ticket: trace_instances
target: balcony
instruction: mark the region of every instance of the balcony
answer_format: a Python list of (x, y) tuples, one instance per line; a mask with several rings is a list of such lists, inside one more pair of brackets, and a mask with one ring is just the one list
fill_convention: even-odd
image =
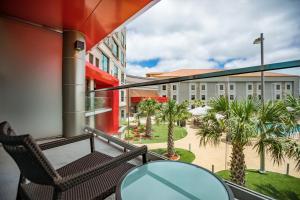
[[(300, 60), (273, 64), (243, 68), (232, 70), (176, 76), (165, 79), (161, 72), (159, 80), (120, 86), (113, 79), (113, 85), (108, 84), (101, 85), (103, 77), (87, 63), (87, 69), (83, 61), (86, 51), (126, 21), (157, 2), (146, 0), (132, 3), (125, 1), (116, 6), (115, 1), (102, 1), (97, 4), (85, 4), (82, 0), (77, 4), (70, 4), (65, 1), (49, 2), (45, 4), (36, 2), (35, 7), (28, 3), (5, 1), (1, 9), (0, 24), (6, 27), (0, 31), (4, 32), (1, 59), (1, 82), (0, 86), (1, 92), (0, 104), (1, 106), (0, 119), (10, 121), (18, 134), (29, 133), (41, 143), (81, 134), (84, 126), (84, 119), (95, 115), (100, 116), (95, 123), (96, 129), (89, 127), (85, 129), (96, 134), (95, 138), (96, 150), (107, 155), (115, 156), (129, 150), (134, 150), (144, 142), (153, 150), (157, 146), (165, 148), (167, 137), (160, 131), (152, 137), (144, 137), (146, 119), (138, 112), (136, 116), (128, 109), (128, 127), (123, 134), (112, 136), (119, 126), (117, 109), (109, 110), (119, 107), (119, 102), (105, 97), (116, 95), (117, 98), (120, 90), (149, 86), (160, 86), (167, 85), (166, 92), (167, 97), (152, 98), (162, 102), (172, 99), (178, 104), (188, 101), (193, 107), (209, 103), (210, 98), (228, 97), (228, 102), (237, 99), (253, 99), (260, 100), (263, 87), (259, 87), (260, 77), (260, 72), (265, 71), (287, 70), (291, 68), (299, 69)], [(199, 138), (190, 138), (179, 131), (176, 136), (179, 141), (174, 144), (192, 151), (197, 151), (202, 153), (193, 163), (215, 172), (229, 168), (229, 154), (227, 150), (232, 148), (231, 138), (225, 133), (231, 133), (227, 128), (239, 121), (236, 115), (230, 115), (224, 130), (216, 142), (221, 142), (222, 148), (198, 148)], [(266, 88), (265, 93), (267, 100), (273, 102), (284, 100), (289, 95), (299, 98), (299, 76), (289, 74), (284, 76), (265, 73)], [(15, 199), (19, 174), (17, 166), (0, 145), (0, 199)], [(44, 151), (47, 157), (56, 169), (89, 153), (88, 142), (84, 141), (66, 146)], [(245, 200), (251, 199), (256, 200), (272, 199), (269, 195), (264, 195), (231, 182), (225, 181), (232, 191), (236, 199)], [(296, 162), (292, 158), (288, 158), (286, 163), (273, 167), (274, 171), (297, 176), (297, 171), (293, 168)], [(88, 92), (94, 93), (95, 98), (90, 96), (85, 99), (85, 78), (96, 78), (100, 79), (97, 90)], [(148, 155), (149, 161), (169, 159), (163, 155), (149, 151)], [(255, 160), (246, 160), (246, 165), (258, 170), (258, 158), (256, 154)], [(284, 133), (288, 140), (297, 141), (298, 131)], [(216, 113), (213, 117), (216, 123), (228, 113)], [(179, 130), (185, 124), (185, 120), (178, 120), (173, 123)], [(189, 119), (189, 123), (193, 121), (207, 122), (201, 116)], [(266, 155), (266, 169), (271, 166), (270, 156)], [(138, 158), (130, 162), (139, 166), (142, 160)], [(157, 140), (159, 144), (150, 145), (151, 138)], [(197, 87), (189, 87), (192, 81), (197, 81)], [(112, 17), (111, 13), (123, 13), (116, 18)], [(253, 150), (250, 145), (244, 147), (253, 154)], [(160, 121), (160, 115), (156, 123), (166, 124), (165, 120)], [(107, 78), (104, 82), (111, 82), (110, 77), (103, 76)], [(157, 109), (155, 113), (159, 115), (162, 109)], [(205, 102), (189, 102), (199, 99)], [(270, 189), (266, 186), (261, 189), (267, 191)], [(142, 99), (133, 100), (136, 104)], [(154, 117), (148, 121), (154, 123)], [(270, 128), (274, 124), (270, 124), (265, 128)], [(53, 9), (57, 12), (47, 12)], [(107, 199), (114, 199), (113, 195)], [(294, 110), (289, 109), (293, 115)], [(104, 96), (96, 96), (102, 93)], [(134, 139), (129, 140), (128, 136)]]

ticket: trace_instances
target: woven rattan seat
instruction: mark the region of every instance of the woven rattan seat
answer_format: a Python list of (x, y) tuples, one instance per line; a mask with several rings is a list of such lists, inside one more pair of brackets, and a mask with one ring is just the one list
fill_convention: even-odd
[[(30, 135), (23, 135), (17, 136), (7, 122), (0, 123), (0, 141), (3, 145), (4, 149), (10, 154), (17, 164), (21, 172), (18, 190), (18, 199), (48, 200), (57, 199), (79, 199), (103, 199), (115, 192), (116, 186), (121, 177), (130, 169), (135, 166), (126, 162), (140, 155), (143, 155), (143, 162), (146, 162), (146, 156), (147, 150), (146, 146), (140, 147), (116, 157), (112, 157), (96, 151), (94, 151), (94, 134), (85, 134), (66, 139), (50, 142), (45, 144), (37, 145)], [(42, 151), (48, 149), (83, 140), (84, 139), (90, 139), (91, 143), (91, 153), (72, 162), (56, 170), (52, 166), (44, 155)]]

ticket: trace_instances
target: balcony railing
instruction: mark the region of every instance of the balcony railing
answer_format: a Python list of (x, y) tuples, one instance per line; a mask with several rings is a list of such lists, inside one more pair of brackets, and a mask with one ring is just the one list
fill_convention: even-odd
[[(142, 97), (138, 96), (139, 91), (149, 90), (149, 92), (142, 93), (144, 100), (147, 94), (151, 94), (151, 99), (156, 99), (160, 97), (154, 97), (147, 86), (152, 86), (151, 90), (156, 87), (158, 96), (176, 100), (178, 104), (188, 100), (190, 108), (205, 106), (209, 108), (210, 100), (216, 98), (223, 96), (230, 102), (251, 99), (258, 103), (265, 102), (264, 103), (280, 101), (284, 102), (289, 95), (299, 98), (299, 75), (292, 73), (300, 70), (300, 60), (287, 62), (268, 64), (263, 67), (257, 66), (226, 70), (209, 73), (184, 76), (184, 75), (171, 78), (158, 79), (154, 79), (147, 82), (141, 82), (109, 88), (92, 91), (91, 92), (96, 94), (101, 93), (110, 92), (114, 90), (125, 90), (127, 94), (125, 98), (129, 109), (126, 109), (127, 120), (121, 123), (128, 127), (122, 134), (115, 137), (110, 136), (98, 130), (94, 130), (98, 137), (124, 150), (124, 151), (133, 149), (142, 144), (151, 145), (144, 136), (146, 120), (145, 115), (139, 117), (139, 109), (138, 107), (139, 101), (131, 101)], [(229, 170), (230, 151), (231, 145), (226, 134), (223, 138), (219, 138), (223, 146), (220, 152), (222, 161), (208, 161), (211, 163), (193, 163), (209, 169), (214, 165), (215, 171)], [(227, 185), (232, 189), (236, 199), (247, 199), (261, 200), (272, 199), (272, 197), (267, 196), (228, 181), (226, 181)], [(189, 150), (199, 148), (199, 138), (193, 137), (190, 142), (186, 142), (184, 148)], [(293, 165), (296, 163), (289, 160), (282, 165), (273, 167), (277, 173), (286, 173), (286, 163)], [(150, 160), (169, 159), (165, 156), (150, 152), (149, 155)], [(156, 115), (160, 113), (161, 109), (156, 111), (152, 118), (152, 125), (158, 124), (165, 125), (163, 121), (156, 121)], [(255, 153), (251, 158), (258, 157), (257, 154), (250, 144), (244, 148)], [(290, 139), (299, 141), (299, 132), (289, 136)], [(257, 163), (247, 163), (247, 168), (257, 169)], [(264, 71), (264, 82), (261, 82), (261, 73), (256, 73)], [(292, 175), (297, 174), (294, 168), (288, 172)], [(264, 85), (263, 100), (261, 97), (262, 92), (260, 84)], [(269, 157), (267, 157), (268, 163), (268, 167), (273, 165)], [(197, 131), (197, 124), (191, 124), (196, 126), (191, 128)], [(157, 135), (153, 135), (153, 139), (158, 141)], [(213, 162), (223, 162), (217, 165)], [(178, 148), (182, 148), (182, 141)], [(251, 138), (254, 143), (256, 138)], [(197, 121), (199, 117), (193, 117)], [(178, 121), (178, 127), (182, 124)], [(166, 142), (160, 140), (160, 144)], [(142, 133), (137, 135), (135, 132)], [(156, 146), (162, 147), (161, 144)]]
[[(244, 200), (275, 200), (272, 198), (267, 196), (248, 189), (244, 187), (242, 187), (229, 181), (225, 181), (225, 183), (229, 186), (233, 193), (235, 197), (235, 199)], [(86, 126), (86, 131), (95, 133), (98, 138), (109, 143), (114, 146), (121, 149), (125, 152), (128, 150), (132, 150), (138, 147), (134, 145), (126, 142), (116, 137), (113, 137), (99, 130), (94, 129), (87, 127)], [(149, 151), (147, 156), (149, 160), (149, 161), (164, 160), (168, 160), (168, 158), (166, 157), (153, 152)]]

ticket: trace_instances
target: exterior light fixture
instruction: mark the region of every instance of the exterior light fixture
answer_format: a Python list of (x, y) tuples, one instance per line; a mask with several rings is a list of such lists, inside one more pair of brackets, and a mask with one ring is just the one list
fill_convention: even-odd
[(74, 48), (79, 51), (85, 50), (84, 49), (84, 45), (85, 45), (83, 41), (76, 40), (74, 44)]

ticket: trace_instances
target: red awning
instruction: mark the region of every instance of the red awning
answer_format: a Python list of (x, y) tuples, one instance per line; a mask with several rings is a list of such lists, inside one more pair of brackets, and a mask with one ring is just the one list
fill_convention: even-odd
[(131, 19), (147, 9), (159, 0), (1, 0), (0, 7), (0, 14), (10, 17), (14, 17), (51, 28), (61, 30), (68, 29), (77, 30), (85, 34), (86, 37), (87, 49), (88, 50), (129, 19)]
[(86, 62), (86, 77), (87, 79), (91, 79), (95, 80), (95, 82), (106, 87), (118, 86), (119, 84), (119, 80), (115, 77), (109, 74), (88, 62)]

